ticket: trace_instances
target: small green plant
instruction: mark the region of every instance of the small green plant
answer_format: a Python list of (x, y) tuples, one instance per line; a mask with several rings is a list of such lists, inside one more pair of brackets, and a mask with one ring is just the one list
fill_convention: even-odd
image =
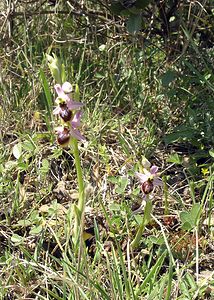
[(153, 192), (154, 188), (158, 186), (162, 186), (162, 181), (158, 176), (157, 172), (159, 167), (155, 166), (151, 166), (150, 162), (146, 160), (145, 159), (144, 164), (143, 173), (140, 173), (136, 172), (136, 175), (140, 183), (141, 189), (143, 193), (143, 198), (146, 202), (145, 208), (144, 211), (144, 216), (141, 224), (140, 225), (136, 235), (134, 239), (130, 245), (134, 248), (133, 249), (139, 246), (140, 240), (141, 238), (146, 225), (150, 222), (151, 218), (152, 206), (151, 199), (150, 201), (149, 197), (152, 191)]
[(199, 203), (195, 203), (191, 209), (190, 211), (183, 211), (180, 213), (180, 217), (182, 224), (182, 228), (185, 230), (191, 230), (195, 228), (197, 226), (200, 215), (201, 205)]

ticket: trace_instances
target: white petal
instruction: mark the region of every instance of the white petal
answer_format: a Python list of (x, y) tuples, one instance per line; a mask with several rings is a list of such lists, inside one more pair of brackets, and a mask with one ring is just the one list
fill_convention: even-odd
[(146, 175), (141, 173), (136, 172), (135, 174), (138, 179), (140, 182), (141, 183), (143, 183), (147, 181), (149, 177), (149, 176)]
[(59, 98), (63, 99), (63, 100), (68, 102), (70, 100), (69, 96), (65, 94), (60, 84), (56, 84), (54, 87), (56, 91)]
[(68, 94), (72, 92), (72, 86), (69, 82), (65, 82), (64, 84), (63, 82), (62, 89), (66, 94)]
[(65, 127), (59, 126), (57, 127), (55, 127), (55, 132), (57, 132), (58, 133), (63, 132), (64, 128)]
[(59, 97), (60, 96), (61, 98), (62, 92), (64, 95), (64, 93), (60, 84), (56, 84), (54, 87)]

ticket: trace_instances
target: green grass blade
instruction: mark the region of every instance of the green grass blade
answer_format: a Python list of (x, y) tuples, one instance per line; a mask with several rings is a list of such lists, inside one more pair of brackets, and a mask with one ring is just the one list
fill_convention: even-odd
[(160, 256), (155, 264), (151, 269), (151, 270), (148, 274), (139, 288), (139, 290), (137, 292), (137, 296), (138, 296), (145, 292), (146, 285), (151, 281), (155, 281), (158, 271), (161, 267), (163, 263), (167, 253), (167, 251), (164, 251), (161, 256)]
[(44, 73), (42, 69), (40, 69), (39, 75), (43, 88), (45, 95), (45, 106), (47, 111), (48, 117), (48, 118), (51, 122), (53, 118), (52, 114), (53, 106), (52, 99), (52, 95), (49, 86), (48, 82)]

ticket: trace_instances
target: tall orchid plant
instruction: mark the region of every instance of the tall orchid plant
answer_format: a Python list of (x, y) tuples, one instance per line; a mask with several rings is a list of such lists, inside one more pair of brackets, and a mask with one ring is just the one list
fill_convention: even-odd
[(74, 245), (76, 245), (81, 231), (81, 225), (84, 218), (85, 201), (84, 184), (82, 171), (80, 158), (78, 146), (78, 140), (83, 141), (85, 140), (84, 136), (80, 133), (79, 128), (81, 124), (80, 122), (82, 114), (82, 110), (83, 104), (79, 102), (74, 101), (73, 97), (73, 93), (72, 86), (69, 82), (65, 81), (65, 75), (64, 66), (59, 62), (58, 58), (54, 54), (53, 57), (47, 54), (47, 59), (50, 70), (54, 79), (56, 83), (54, 87), (57, 95), (55, 102), (56, 103), (56, 107), (53, 112), (54, 115), (58, 115), (61, 123), (56, 129), (57, 140), (58, 144), (62, 147), (70, 146), (73, 152), (75, 160), (75, 164), (76, 168), (79, 191), (79, 198), (78, 205), (74, 207), (75, 221), (73, 235), (73, 239)]

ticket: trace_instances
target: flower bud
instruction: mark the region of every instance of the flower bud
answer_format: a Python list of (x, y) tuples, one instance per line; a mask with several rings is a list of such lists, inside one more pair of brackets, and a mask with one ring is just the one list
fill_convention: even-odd
[(148, 194), (153, 191), (154, 185), (152, 181), (150, 180), (145, 181), (143, 184), (142, 182), (141, 189), (144, 194)]
[(144, 169), (149, 170), (151, 166), (151, 163), (146, 159), (147, 158), (143, 156), (142, 159), (142, 165)]
[(53, 53), (53, 57), (50, 55), (46, 54), (47, 62), (48, 60), (48, 65), (50, 69), (52, 75), (56, 82), (61, 84), (62, 81), (61, 76), (62, 67), (61, 64), (58, 59), (56, 55), (54, 54)]

